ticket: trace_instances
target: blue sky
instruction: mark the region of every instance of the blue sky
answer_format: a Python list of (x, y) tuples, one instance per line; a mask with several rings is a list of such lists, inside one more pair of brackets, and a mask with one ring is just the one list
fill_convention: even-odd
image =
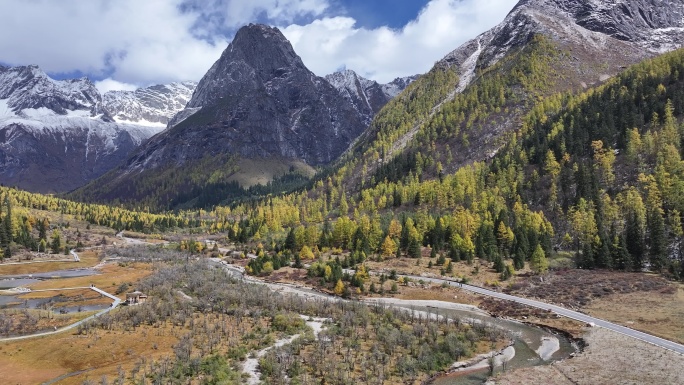
[(501, 22), (518, 0), (116, 0), (2, 0), (0, 4), (0, 62), (9, 65), (37, 64), (55, 78), (90, 77), (102, 91), (113, 89), (134, 89), (140, 86), (186, 80), (199, 80), (225, 49), (239, 27), (252, 22), (259, 22), (279, 27), (310, 70), (322, 76), (341, 68), (353, 69), (361, 75), (384, 83), (401, 76), (407, 76), (428, 71), (434, 63), (459, 45)]
[(342, 11), (347, 13), (347, 15), (355, 19), (358, 27), (371, 28), (377, 28), (383, 26), (389, 26), (390, 28), (399, 29), (406, 25), (410, 21), (415, 19), (419, 12), (429, 2), (426, 0), (340, 0), (339, 4)]

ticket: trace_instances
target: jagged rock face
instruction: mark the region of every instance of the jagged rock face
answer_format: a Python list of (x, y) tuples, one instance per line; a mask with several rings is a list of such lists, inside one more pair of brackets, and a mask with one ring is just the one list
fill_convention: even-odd
[(364, 121), (369, 125), (373, 117), (391, 98), (383, 92), (382, 88), (377, 82), (366, 79), (360, 76), (351, 70), (346, 70), (334, 73), (326, 76), (325, 78), (345, 99), (349, 101), (360, 114), (364, 117)]
[(521, 0), (501, 24), (459, 47), (439, 62), (437, 66), (458, 67), (462, 80), (459, 87), (461, 91), (473, 80), (477, 69), (483, 69), (492, 65), (513, 50), (526, 45), (534, 35), (541, 34), (554, 40), (563, 49), (571, 53), (578, 65), (597, 66), (586, 73), (586, 84), (593, 84), (614, 75), (626, 66), (667, 51), (673, 50), (684, 45), (684, 2), (665, 0)]
[[(19, 67), (0, 67), (0, 181), (5, 184), (40, 192), (62, 192), (72, 190), (100, 176), (123, 161), (140, 144), (164, 128), (164, 123), (147, 125), (116, 123), (108, 110), (107, 103), (88, 78), (57, 81), (50, 78), (36, 66)], [(117, 94), (109, 100), (112, 106), (137, 105), (147, 106), (146, 115), (137, 115), (143, 119), (160, 122), (172, 113), (170, 109), (180, 110), (182, 106), (162, 106), (155, 112), (153, 92), (145, 91), (126, 98)], [(123, 112), (131, 109), (113, 109), (115, 118), (120, 118)], [(138, 94), (150, 98), (137, 98)], [(171, 93), (166, 93), (167, 98), (172, 98)]]
[(156, 85), (145, 88), (140, 88), (134, 91), (109, 91), (103, 95), (103, 103), (106, 110), (116, 122), (142, 125), (166, 127), (169, 122), (179, 111), (183, 110), (189, 101), (197, 85), (195, 82), (184, 82), (165, 85)]
[(290, 44), (278, 29), (260, 25), (250, 25), (240, 29), (232, 42), (199, 83), (186, 109), (177, 115), (169, 124), (169, 129), (145, 145), (128, 162), (128, 169), (146, 169), (164, 166), (171, 160), (180, 164), (210, 155), (229, 153), (248, 158), (264, 158), (281, 157), (302, 160), (311, 165), (327, 164), (339, 156), (366, 127), (365, 118), (324, 79), (316, 76), (307, 69)]
[(382, 85), (383, 91), (386, 95), (392, 98), (396, 97), (398, 95), (412, 83), (422, 75), (412, 75), (414, 76), (403, 77), (394, 79), (392, 82)]
[(409, 85), (417, 76), (396, 79), (390, 83), (382, 85), (376, 82), (362, 77), (351, 70), (344, 70), (326, 76), (325, 79), (338, 90), (341, 95), (352, 104), (357, 111), (363, 116), (366, 123), (369, 125), (373, 118), (385, 104), (395, 97)]
[(657, 50), (668, 49), (674, 44), (681, 45), (684, 22), (684, 3), (680, 1), (664, 0), (593, 0), (586, 1), (556, 0), (545, 3), (551, 3), (568, 12), (576, 19), (578, 25), (595, 32), (600, 32), (624, 41), (637, 42), (645, 42), (649, 48)]
[(66, 115), (68, 110), (72, 111), (79, 110), (86, 111), (94, 115), (102, 113), (101, 108), (102, 99), (100, 94), (93, 84), (86, 78), (58, 81), (51, 80), (38, 66), (5, 67), (0, 66), (0, 100), (5, 100), (5, 107), (17, 112), (26, 109), (33, 109), (46, 108), (60, 115)]

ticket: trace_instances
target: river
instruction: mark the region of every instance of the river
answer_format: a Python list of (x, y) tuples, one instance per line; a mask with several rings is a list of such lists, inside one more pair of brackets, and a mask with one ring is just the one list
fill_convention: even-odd
[[(366, 301), (371, 304), (375, 302), (381, 302), (401, 308), (417, 311), (426, 312), (453, 319), (460, 318), (463, 322), (476, 323), (482, 323), (503, 330), (513, 342), (506, 352), (506, 359), (497, 358), (494, 373), (504, 370), (550, 364), (551, 362), (568, 358), (578, 350), (577, 346), (565, 336), (555, 334), (541, 328), (515, 321), (492, 317), (482, 310), (472, 306), (439, 301), (407, 301), (390, 298), (374, 299)], [(482, 358), (479, 362), (455, 372), (436, 378), (432, 383), (436, 385), (468, 385), (483, 384), (491, 374), (487, 358)], [(215, 263), (220, 265), (231, 275), (252, 283), (266, 285), (272, 290), (286, 294), (294, 294), (309, 298), (321, 298), (331, 300), (342, 300), (338, 298), (306, 288), (293, 285), (266, 283), (257, 279), (244, 275), (240, 269), (217, 259), (212, 259)]]

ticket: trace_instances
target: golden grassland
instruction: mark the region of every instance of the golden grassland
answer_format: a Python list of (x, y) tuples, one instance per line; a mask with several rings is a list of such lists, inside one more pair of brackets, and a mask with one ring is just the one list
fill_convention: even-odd
[(316, 171), (312, 167), (301, 161), (286, 159), (238, 159), (238, 171), (228, 178), (229, 182), (234, 181), (238, 182), (242, 187), (247, 188), (259, 184), (264, 185), (276, 178), (288, 173), (291, 167), (295, 169), (298, 173), (310, 178), (314, 175)]
[[(13, 323), (12, 327), (10, 331), (10, 335), (20, 334), (24, 335), (50, 331), (64, 327), (86, 318), (96, 313), (98, 311), (79, 312), (75, 312), (64, 314), (60, 314), (54, 311), (37, 309), (6, 309), (0, 311), (4, 315), (10, 317)], [(36, 320), (35, 324), (27, 324), (27, 316)]]
[(620, 324), (624, 326), (639, 330), (680, 343), (684, 343), (684, 285), (672, 282), (673, 290), (647, 293), (636, 293), (614, 294), (610, 296), (593, 300), (585, 309), (590, 315), (600, 318), (603, 318)]
[[(144, 372), (146, 364), (166, 358), (174, 358), (173, 346), (179, 341), (180, 337), (190, 332), (190, 323), (181, 326), (169, 321), (124, 330), (117, 326), (111, 330), (93, 329), (86, 335), (78, 335), (75, 331), (34, 339), (14, 342), (0, 343), (0, 373), (9, 373), (3, 379), (3, 383), (12, 384), (32, 384), (44, 382), (67, 374), (87, 371), (61, 380), (58, 384), (81, 384), (88, 379), (98, 382), (104, 374), (111, 380), (115, 379), (120, 368), (126, 372), (126, 381), (130, 379), (131, 372), (137, 367)], [(214, 353), (225, 354), (237, 344), (246, 344), (247, 351), (260, 349), (273, 343), (278, 335), (262, 332), (268, 329), (268, 322), (262, 318), (255, 324), (243, 322), (237, 328), (232, 317), (220, 321), (228, 325), (231, 337), (215, 348)], [(194, 313), (192, 324), (212, 327), (219, 324), (219, 319), (213, 314)], [(195, 348), (193, 356), (202, 356), (202, 352)], [(243, 336), (256, 336), (245, 341)], [(194, 330), (201, 334), (204, 328)], [(40, 370), (33, 370), (38, 365)]]
[(72, 255), (64, 255), (65, 259), (72, 259), (71, 261), (65, 262), (45, 262), (24, 264), (6, 265), (0, 264), (0, 275), (23, 275), (69, 269), (85, 268), (95, 266), (99, 261), (99, 250), (87, 250), (82, 252), (78, 252), (80, 262), (75, 262)]
[[(152, 267), (150, 264), (140, 263), (122, 264), (116, 263), (107, 263), (99, 269), (101, 274), (89, 276), (49, 280), (38, 282), (28, 286), (33, 290), (66, 288), (73, 287), (89, 287), (91, 284), (109, 293), (114, 295), (117, 288), (124, 283), (129, 283), (130, 287), (129, 290), (132, 291), (136, 282), (152, 273)], [(119, 297), (125, 300), (125, 293), (121, 293)]]
[[(140, 357), (156, 357), (172, 354), (172, 345), (179, 339), (175, 335), (165, 332), (161, 333), (152, 327), (144, 326), (132, 331), (108, 331), (96, 330), (92, 335), (84, 336), (77, 335), (75, 330), (48, 336), (12, 342), (0, 342), (0, 373), (2, 373), (2, 383), (11, 384), (36, 384), (56, 378), (62, 375), (92, 368), (98, 369), (62, 380), (60, 384), (80, 384), (87, 378), (99, 378), (104, 372), (111, 376), (116, 374), (118, 366), (130, 369)], [(152, 273), (151, 265), (139, 263), (126, 265), (111, 263), (102, 267), (100, 275), (41, 281), (30, 286), (33, 290), (44, 289), (56, 289), (70, 287), (86, 287), (92, 284), (113, 294), (120, 284), (125, 282), (134, 284), (144, 277)], [(59, 291), (37, 292), (24, 294), (21, 298), (42, 298), (51, 297), (58, 293), (66, 296), (71, 300), (60, 304), (67, 306), (80, 304), (108, 303), (112, 301), (89, 289), (70, 291)], [(68, 325), (95, 313), (85, 312), (60, 315), (53, 311), (50, 318), (42, 317), (37, 325), (41, 330)], [(46, 312), (42, 310), (32, 310), (32, 312)], [(86, 259), (91, 267), (93, 261)], [(85, 301), (80, 300), (80, 296), (85, 297)]]
[(97, 330), (92, 335), (82, 336), (73, 331), (21, 341), (0, 343), (0, 373), (3, 373), (3, 384), (35, 384), (44, 382), (66, 374), (94, 368), (98, 369), (60, 381), (60, 384), (81, 384), (86, 378), (99, 379), (102, 374), (115, 375), (119, 366), (128, 371), (141, 357), (156, 358), (170, 354), (173, 345), (179, 339), (171, 333), (162, 333), (150, 326), (142, 326), (133, 331), (107, 331)]

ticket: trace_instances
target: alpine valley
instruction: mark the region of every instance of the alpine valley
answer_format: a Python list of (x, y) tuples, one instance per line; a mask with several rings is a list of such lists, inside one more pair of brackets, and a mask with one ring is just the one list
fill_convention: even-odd
[[(186, 82), (101, 94), (88, 79), (53, 80), (35, 66), (0, 68), (0, 286), (0, 327), (0, 372), (5, 383), (125, 384), (531, 384), (684, 384), (684, 0), (520, 0), (499, 25), (450, 50), (426, 73), (379, 84), (347, 69), (322, 77), (309, 70), (280, 29), (258, 23), (243, 26), (199, 82)], [(430, 3), (459, 7), (472, 2), (434, 0)]]

